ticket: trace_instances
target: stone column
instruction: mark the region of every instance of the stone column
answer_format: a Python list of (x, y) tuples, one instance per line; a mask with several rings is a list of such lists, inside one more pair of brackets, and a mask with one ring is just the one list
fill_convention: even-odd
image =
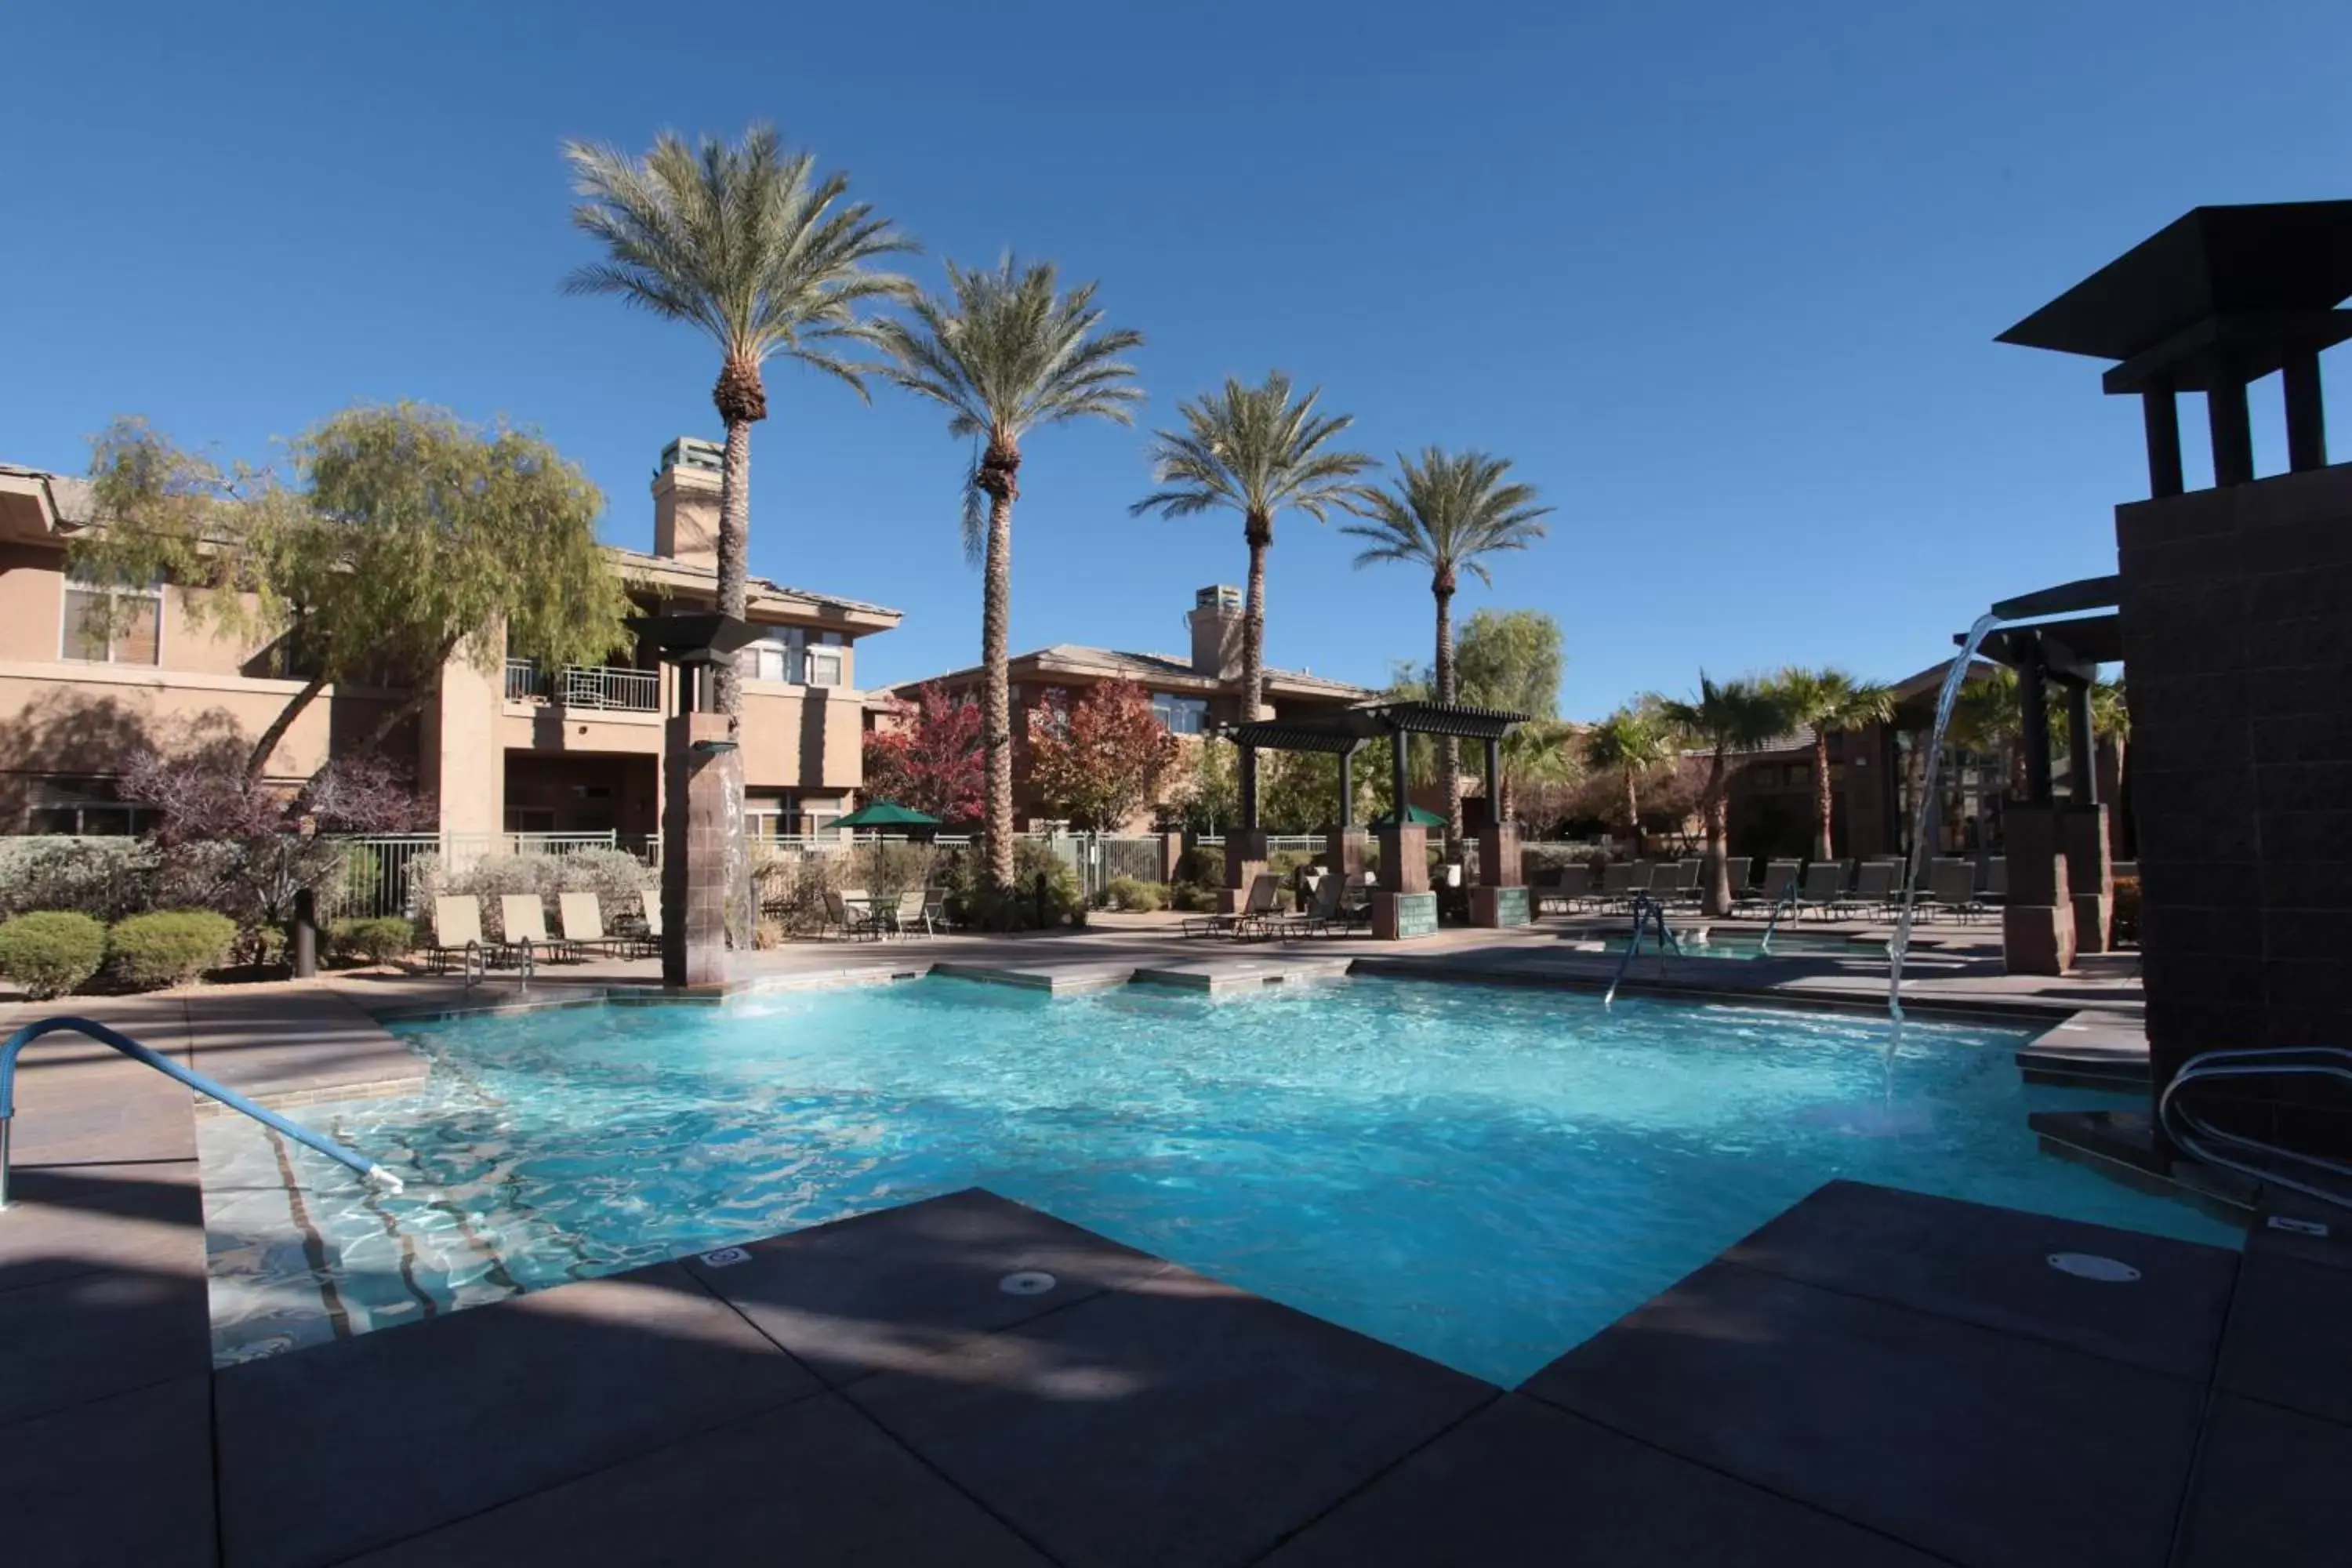
[(723, 713), (691, 711), (672, 716), (666, 723), (667, 748), (662, 880), (664, 984), (673, 986), (717, 986), (728, 979), (727, 905), (725, 750), (698, 749), (730, 740), (729, 721)]
[(2113, 881), (2107, 806), (2096, 804), (2067, 810), (2062, 816), (2063, 847), (2078, 953), (2102, 953), (2111, 950)]
[(1344, 878), (1364, 872), (1369, 836), (1364, 829), (1349, 826), (1335, 826), (1326, 830), (1326, 863), (1331, 873)]
[(1523, 881), (1519, 837), (1515, 825), (1496, 824), (1486, 827), (1479, 834), (1479, 883), (1470, 892), (1471, 922), (1475, 926), (1495, 929), (1528, 924), (1531, 918), (1530, 901)]
[(2057, 975), (2070, 971), (2076, 952), (2075, 915), (2061, 826), (2061, 812), (2052, 805), (2011, 801), (2004, 811), (2010, 888), (2002, 912), (2005, 966), (2007, 973)]
[(1378, 940), (1396, 940), (1434, 933), (1437, 928), (1437, 896), (1429, 889), (1426, 829), (1417, 825), (1400, 825), (1381, 828), (1379, 833), (1381, 858), (1379, 887), (1372, 895), (1372, 935)]
[(1269, 862), (1268, 834), (1254, 828), (1230, 831), (1224, 840), (1224, 886), (1221, 893), (1221, 910), (1228, 914), (1238, 913), (1245, 903), (1255, 876), (1267, 870)]

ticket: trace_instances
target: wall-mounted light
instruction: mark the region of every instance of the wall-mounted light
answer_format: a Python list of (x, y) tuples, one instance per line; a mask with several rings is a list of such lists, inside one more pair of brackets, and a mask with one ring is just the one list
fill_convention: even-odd
[(714, 754), (733, 752), (739, 749), (738, 742), (730, 739), (705, 739), (692, 742), (690, 750), (697, 753)]

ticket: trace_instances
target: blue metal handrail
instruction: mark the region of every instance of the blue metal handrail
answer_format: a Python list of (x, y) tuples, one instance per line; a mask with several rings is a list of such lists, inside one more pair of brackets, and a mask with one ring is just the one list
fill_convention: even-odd
[[(2219, 1128), (2189, 1108), (2184, 1091), (2214, 1080), (2277, 1078), (2325, 1078), (2352, 1085), (2352, 1051), (2326, 1047), (2216, 1049), (2192, 1057), (2175, 1074), (2158, 1099), (2158, 1126), (2176, 1146), (2205, 1163), (2343, 1207), (2352, 1207), (2352, 1164), (2284, 1147), (2280, 1144)], [(2347, 1185), (2329, 1187), (2279, 1172), (2272, 1162), (2286, 1161), (2337, 1179)]]
[(109, 1047), (299, 1142), (397, 1193), (403, 1186), (399, 1177), (381, 1165), (257, 1104), (221, 1084), (173, 1061), (127, 1036), (87, 1018), (63, 1015), (23, 1026), (0, 1043), (0, 1209), (8, 1206), (9, 1131), (13, 1117), (13, 1087), (17, 1056), (32, 1040), (52, 1033), (74, 1032)]
[(1799, 905), (1801, 884), (1793, 876), (1788, 880), (1780, 895), (1774, 900), (1759, 949), (1759, 956), (1769, 955), (1771, 942), (1779, 921), (1784, 910), (1794, 909)]
[(1679, 956), (1683, 949), (1668, 923), (1664, 905), (1645, 893), (1636, 893), (1633, 901), (1633, 922), (1632, 934), (1604, 996), (1604, 1006), (1612, 1005), (1621, 983), (1640, 946), (1645, 927), (1654, 925), (1657, 934), (1661, 978), (1665, 974), (1665, 957), (1669, 948)]

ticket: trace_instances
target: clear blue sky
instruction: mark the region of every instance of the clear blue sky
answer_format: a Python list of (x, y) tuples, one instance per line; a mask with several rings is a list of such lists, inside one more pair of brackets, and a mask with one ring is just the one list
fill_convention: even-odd
[[(1570, 659), (1563, 711), (1594, 716), (1636, 689), (1802, 660), (1895, 679), (1927, 664), (1990, 599), (2112, 567), (2111, 505), (2146, 493), (2136, 404), (2100, 396), (2095, 363), (1994, 345), (1993, 334), (2194, 204), (2352, 196), (2352, 6), (2336, 0), (1743, 4), (1031, 5), (688, 9), (650, 5), (160, 6), (21, 6), (9, 17), (0, 157), (13, 222), (0, 258), (0, 458), (79, 471), (89, 435), (117, 412), (143, 412), (181, 439), (249, 458), (345, 403), (412, 397), (537, 425), (604, 487), (614, 542), (648, 541), (650, 469), (671, 436), (712, 433), (713, 353), (692, 331), (556, 290), (586, 246), (569, 227), (559, 140), (578, 135), (642, 148), (660, 128), (731, 132), (769, 119), (923, 240), (932, 253), (985, 261), (1008, 246), (1097, 279), (1115, 318), (1146, 331), (1147, 424), (1220, 377), (1280, 366), (1324, 388), (1370, 451), (1475, 444), (1510, 456), (1559, 509), (1551, 538), (1465, 602), (1544, 608), (1563, 623)], [(782, 363), (754, 443), (753, 570), (906, 610), (905, 627), (867, 644), (866, 676), (894, 681), (975, 661), (980, 584), (957, 548), (957, 479), (969, 456), (935, 411), (878, 388), (873, 405)], [(1130, 521), (1125, 506), (1147, 487), (1140, 430), (1047, 430), (1030, 441), (1015, 530), (1014, 647), (1068, 641), (1181, 651), (1191, 590), (1244, 572), (1237, 521)], [(1430, 645), (1427, 583), (1396, 566), (1352, 572), (1344, 539), (1286, 517), (1271, 560), (1270, 659), (1373, 683)], [(2256, 388), (2263, 471), (2282, 464), (2273, 387)], [(2352, 384), (2333, 353), (2337, 457), (2352, 457)], [(2186, 406), (2194, 475), (2202, 421)]]

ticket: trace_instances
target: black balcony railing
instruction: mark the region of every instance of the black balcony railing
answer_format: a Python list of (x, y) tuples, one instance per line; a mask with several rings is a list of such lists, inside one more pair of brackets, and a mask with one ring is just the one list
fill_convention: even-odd
[(572, 710), (654, 712), (659, 710), (659, 679), (657, 671), (612, 667), (566, 667), (551, 672), (541, 669), (532, 660), (509, 659), (506, 668), (505, 696), (509, 701), (537, 701)]

